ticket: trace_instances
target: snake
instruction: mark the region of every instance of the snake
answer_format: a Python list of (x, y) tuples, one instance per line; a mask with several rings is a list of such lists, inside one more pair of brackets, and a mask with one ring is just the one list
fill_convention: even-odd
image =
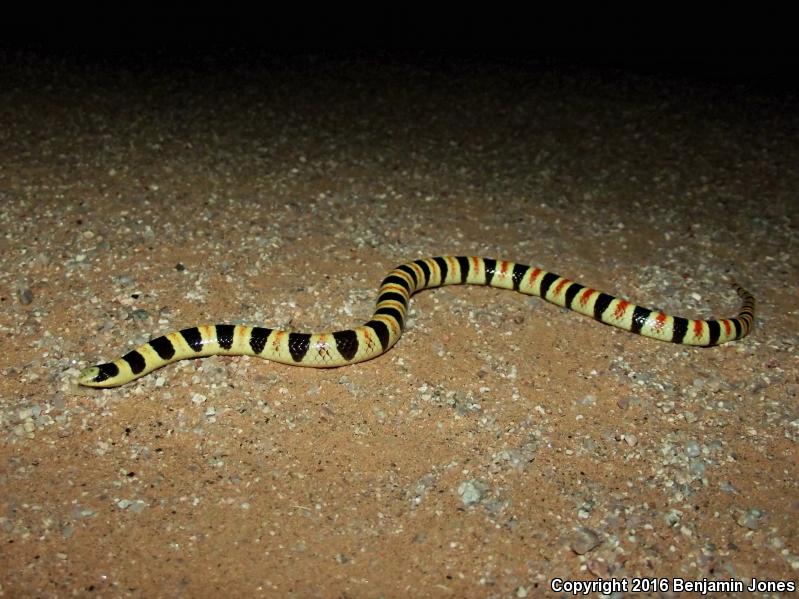
[(123, 385), (175, 361), (216, 355), (253, 356), (284, 364), (318, 368), (346, 366), (372, 359), (385, 353), (398, 341), (406, 325), (410, 299), (417, 291), (449, 285), (479, 285), (511, 290), (541, 298), (551, 303), (593, 318), (601, 323), (653, 339), (685, 345), (709, 347), (740, 339), (749, 334), (755, 320), (755, 297), (734, 281), (730, 282), (743, 302), (736, 317), (717, 319), (689, 319), (646, 308), (539, 268), (486, 257), (440, 256), (410, 261), (399, 265), (387, 274), (379, 287), (375, 311), (370, 320), (359, 327), (331, 332), (307, 333), (238, 324), (198, 325), (154, 338), (112, 362), (103, 363), (83, 369), (76, 380), (80, 385), (105, 388)]

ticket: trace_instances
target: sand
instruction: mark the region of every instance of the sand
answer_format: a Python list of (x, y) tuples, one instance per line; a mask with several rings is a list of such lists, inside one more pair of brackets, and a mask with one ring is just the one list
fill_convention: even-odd
[[(671, 597), (679, 581), (773, 582), (799, 579), (798, 249), (799, 130), (795, 94), (745, 82), (533, 60), (441, 59), (412, 56), (217, 56), (212, 59), (106, 60), (6, 52), (0, 84), (0, 391), (0, 595), (10, 597), (531, 597), (556, 593), (553, 580), (612, 580)], [(488, 256), (532, 264), (646, 306), (693, 318), (734, 316), (740, 303), (726, 281), (733, 276), (758, 297), (757, 327), (749, 338), (713, 349), (688, 348), (638, 337), (530, 297), (490, 288), (456, 287), (426, 291), (413, 298), (407, 331), (392, 351), (370, 362), (328, 371), (296, 368), (245, 357), (215, 357), (175, 364), (115, 390), (82, 389), (73, 382), (81, 368), (117, 357), (153, 336), (200, 323), (231, 322), (313, 331), (352, 327), (368, 319), (383, 274), (407, 259), (447, 254)]]

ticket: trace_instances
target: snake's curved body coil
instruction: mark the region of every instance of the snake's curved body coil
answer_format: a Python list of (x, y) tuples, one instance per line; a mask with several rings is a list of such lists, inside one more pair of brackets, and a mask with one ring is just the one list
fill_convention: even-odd
[(87, 368), (79, 375), (78, 384), (94, 387), (115, 387), (134, 380), (177, 360), (215, 355), (249, 355), (287, 364), (310, 367), (336, 367), (369, 360), (384, 353), (396, 343), (403, 331), (411, 296), (419, 290), (447, 285), (473, 284), (513, 290), (542, 298), (551, 303), (568, 308), (614, 327), (659, 340), (688, 345), (711, 346), (742, 338), (750, 332), (754, 322), (755, 299), (748, 291), (732, 283), (744, 303), (736, 317), (717, 320), (697, 320), (671, 316), (645, 308), (590, 288), (539, 268), (481, 257), (453, 257), (449, 256), (417, 260), (399, 265), (385, 277), (379, 289), (375, 314), (367, 323), (353, 329), (319, 333), (301, 333), (261, 327), (222, 324), (196, 326), (155, 338), (114, 361)]

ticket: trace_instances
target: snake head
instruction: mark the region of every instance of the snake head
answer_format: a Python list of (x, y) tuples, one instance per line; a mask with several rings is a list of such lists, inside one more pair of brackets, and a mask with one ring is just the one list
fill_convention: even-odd
[(99, 386), (97, 379), (100, 373), (100, 370), (98, 366), (92, 366), (81, 371), (78, 377), (76, 382), (80, 385), (86, 386), (93, 387)]
[(111, 362), (97, 365), (84, 369), (79, 375), (76, 382), (81, 385), (91, 387), (113, 387), (124, 383), (125, 379), (118, 376), (120, 372), (119, 368), (115, 363)]

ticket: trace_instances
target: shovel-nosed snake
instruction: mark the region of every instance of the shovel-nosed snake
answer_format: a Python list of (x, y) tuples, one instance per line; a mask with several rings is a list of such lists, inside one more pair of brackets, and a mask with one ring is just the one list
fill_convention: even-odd
[(385, 276), (379, 288), (375, 313), (369, 321), (359, 327), (332, 332), (304, 333), (254, 326), (223, 324), (195, 326), (154, 338), (114, 361), (93, 366), (82, 371), (77, 380), (79, 384), (92, 387), (113, 387), (128, 383), (177, 360), (217, 355), (247, 355), (292, 365), (321, 368), (349, 365), (374, 358), (384, 353), (398, 341), (404, 329), (411, 295), (421, 290), (447, 285), (469, 284), (516, 290), (524, 294), (541, 297), (547, 301), (591, 317), (605, 324), (654, 339), (686, 345), (711, 346), (742, 338), (749, 333), (754, 323), (755, 299), (748, 291), (733, 282), (733, 286), (744, 302), (737, 316), (730, 318), (701, 320), (672, 316), (642, 307), (538, 268), (490, 258), (445, 256), (411, 261), (398, 266)]

